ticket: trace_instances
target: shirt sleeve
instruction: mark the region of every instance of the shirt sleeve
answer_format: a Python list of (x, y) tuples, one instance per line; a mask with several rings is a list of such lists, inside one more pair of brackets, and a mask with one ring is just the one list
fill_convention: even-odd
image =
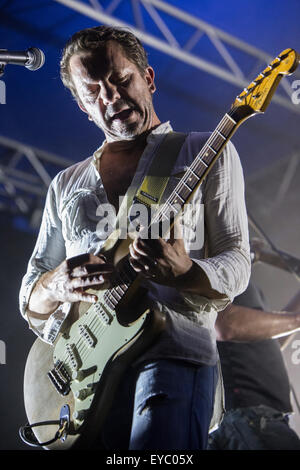
[[(249, 282), (251, 267), (248, 226), (248, 221), (246, 209), (244, 190), (244, 180), (242, 168), (238, 154), (233, 144), (229, 142), (221, 155), (214, 165), (205, 182), (204, 193), (204, 213), (207, 253), (207, 257), (203, 259), (193, 259), (205, 272), (213, 289), (225, 296), (220, 299), (212, 299), (211, 303), (218, 310), (222, 309), (238, 295), (245, 291)], [(185, 299), (190, 303), (197, 303), (196, 296), (189, 296)]]
[(53, 269), (59, 265), (66, 258), (65, 245), (61, 228), (61, 221), (58, 213), (56, 199), (57, 194), (56, 185), (56, 177), (49, 187), (47, 194), (41, 225), (35, 246), (27, 267), (27, 270), (22, 280), (19, 296), (19, 305), (21, 313), (28, 322), (30, 327), (37, 335), (42, 336), (42, 331), (47, 319), (47, 315), (45, 320), (31, 317), (28, 316), (28, 305), (30, 296), (33, 289), (37, 282), (44, 273)]

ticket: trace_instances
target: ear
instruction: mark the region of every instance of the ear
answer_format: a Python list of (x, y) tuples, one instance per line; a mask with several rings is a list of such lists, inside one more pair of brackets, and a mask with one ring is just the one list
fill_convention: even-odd
[[(77, 104), (78, 106), (81, 110), (82, 111), (87, 114), (89, 113), (88, 112), (79, 100), (77, 100)], [(91, 121), (93, 120), (88, 114), (88, 119)]]
[(156, 87), (154, 82), (155, 74), (154, 69), (150, 66), (149, 65), (145, 71), (145, 79), (148, 85), (149, 90), (152, 94), (156, 91)]
[(87, 114), (89, 113), (87, 111), (79, 99), (76, 100), (77, 104), (81, 110), (82, 111)]

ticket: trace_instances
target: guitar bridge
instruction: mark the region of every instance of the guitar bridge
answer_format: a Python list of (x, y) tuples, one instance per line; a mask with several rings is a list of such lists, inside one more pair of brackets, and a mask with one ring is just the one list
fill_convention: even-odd
[(47, 373), (47, 375), (53, 385), (58, 393), (63, 396), (65, 396), (69, 394), (70, 390), (70, 383), (71, 379), (62, 362), (61, 361), (57, 361), (54, 368)]

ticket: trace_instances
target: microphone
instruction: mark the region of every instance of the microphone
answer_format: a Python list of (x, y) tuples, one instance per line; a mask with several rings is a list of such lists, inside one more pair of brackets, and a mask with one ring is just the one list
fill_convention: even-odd
[(25, 51), (8, 51), (0, 48), (0, 65), (12, 64), (17, 65), (21, 65), (25, 66), (29, 70), (33, 71), (37, 70), (43, 66), (45, 61), (45, 56), (42, 50), (35, 47), (31, 47)]
[(300, 260), (292, 255), (276, 249), (276, 251), (271, 248), (265, 243), (263, 241), (256, 238), (253, 238), (250, 243), (251, 259), (252, 263), (259, 261), (266, 263), (286, 271), (293, 273), (300, 281)]

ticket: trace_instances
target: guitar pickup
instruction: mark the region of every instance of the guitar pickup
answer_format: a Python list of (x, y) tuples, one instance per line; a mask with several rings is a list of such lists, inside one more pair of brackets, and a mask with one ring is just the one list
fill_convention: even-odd
[(96, 339), (87, 326), (85, 325), (80, 324), (79, 326), (78, 324), (78, 328), (80, 336), (84, 339), (88, 346), (88, 347), (92, 348), (95, 347), (96, 341), (97, 343)]
[(76, 348), (74, 344), (67, 343), (66, 346), (66, 351), (67, 357), (70, 362), (70, 365), (73, 371), (75, 371), (79, 369), (81, 364), (80, 365), (80, 360), (79, 360)]
[(113, 315), (105, 308), (100, 303), (96, 303), (94, 306), (94, 310), (95, 312), (105, 325), (109, 325), (112, 321), (113, 319)]

